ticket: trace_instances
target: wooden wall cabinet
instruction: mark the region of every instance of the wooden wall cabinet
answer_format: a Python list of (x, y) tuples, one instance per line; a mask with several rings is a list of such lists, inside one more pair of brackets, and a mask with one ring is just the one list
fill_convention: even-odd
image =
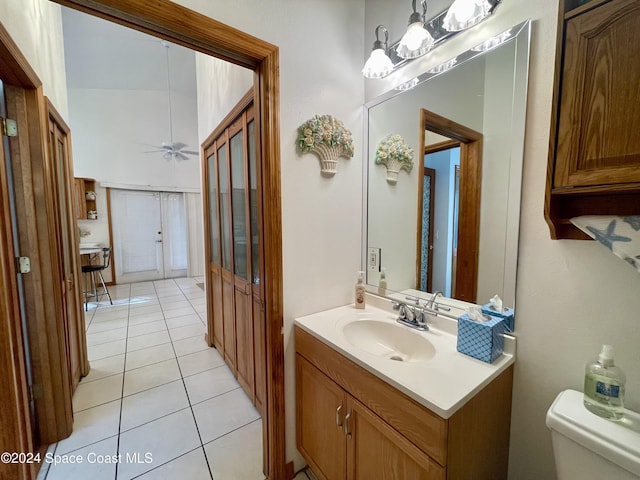
[(565, 0), (561, 5), (557, 47), (556, 68), (545, 203), (545, 218), (550, 228), (552, 238), (589, 239), (570, 223), (570, 218), (582, 215), (627, 215), (640, 213), (640, 112), (637, 104), (640, 91), (640, 3), (636, 0), (592, 0), (581, 5), (574, 0)]
[[(77, 219), (90, 219), (88, 213), (90, 211), (97, 211), (95, 193), (95, 187), (96, 183), (94, 179), (76, 177), (74, 180), (74, 196), (75, 214)], [(93, 198), (86, 198), (89, 191), (94, 194)]]
[(390, 480), (395, 479), (426, 480), (499, 480), (507, 478), (513, 366), (502, 373), (449, 419), (443, 419), (296, 326), (295, 331), (296, 353), (296, 411), (297, 447), (318, 478), (325, 480)]

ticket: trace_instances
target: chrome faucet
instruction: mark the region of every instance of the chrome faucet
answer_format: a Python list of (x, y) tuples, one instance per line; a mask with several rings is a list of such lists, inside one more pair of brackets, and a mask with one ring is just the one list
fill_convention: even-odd
[(434, 301), (436, 300), (438, 296), (444, 296), (443, 292), (441, 291), (437, 291), (432, 294), (432, 295), (430, 299), (426, 301), (426, 307), (432, 310), (438, 311), (439, 305)]
[(392, 301), (393, 310), (399, 312), (397, 322), (415, 329), (423, 331), (427, 331), (429, 328), (426, 319), (427, 312), (419, 305), (419, 299), (412, 297), (406, 297), (406, 299), (415, 301), (415, 305), (410, 305), (410, 304), (398, 301)]

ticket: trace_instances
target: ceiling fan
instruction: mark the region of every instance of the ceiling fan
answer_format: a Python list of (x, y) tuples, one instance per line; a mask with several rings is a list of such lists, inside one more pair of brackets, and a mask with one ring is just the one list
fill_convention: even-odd
[(172, 113), (171, 90), (171, 86), (169, 62), (169, 42), (163, 40), (162, 44), (165, 48), (166, 57), (167, 73), (168, 96), (169, 116), (170, 138), (170, 142), (163, 142), (154, 150), (143, 152), (146, 153), (163, 153), (162, 157), (168, 160), (172, 158), (179, 160), (187, 160), (189, 155), (199, 155), (199, 152), (185, 149), (188, 145), (182, 142), (173, 142), (173, 124)]

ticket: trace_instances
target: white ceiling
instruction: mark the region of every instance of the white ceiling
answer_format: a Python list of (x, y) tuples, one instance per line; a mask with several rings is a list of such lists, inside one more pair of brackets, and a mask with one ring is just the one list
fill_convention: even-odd
[[(146, 90), (168, 90), (166, 49), (160, 39), (71, 9), (63, 7), (62, 11), (66, 72), (68, 88)], [(169, 48), (169, 64), (171, 72), (171, 90), (195, 96), (196, 87), (195, 68), (195, 55), (193, 51), (172, 44)]]

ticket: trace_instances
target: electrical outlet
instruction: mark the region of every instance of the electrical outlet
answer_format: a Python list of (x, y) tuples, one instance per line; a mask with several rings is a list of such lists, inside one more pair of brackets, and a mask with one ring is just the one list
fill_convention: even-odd
[(380, 263), (381, 250), (380, 248), (370, 247), (368, 250), (367, 263), (367, 267), (368, 271), (376, 272), (380, 272), (380, 267), (381, 261)]

